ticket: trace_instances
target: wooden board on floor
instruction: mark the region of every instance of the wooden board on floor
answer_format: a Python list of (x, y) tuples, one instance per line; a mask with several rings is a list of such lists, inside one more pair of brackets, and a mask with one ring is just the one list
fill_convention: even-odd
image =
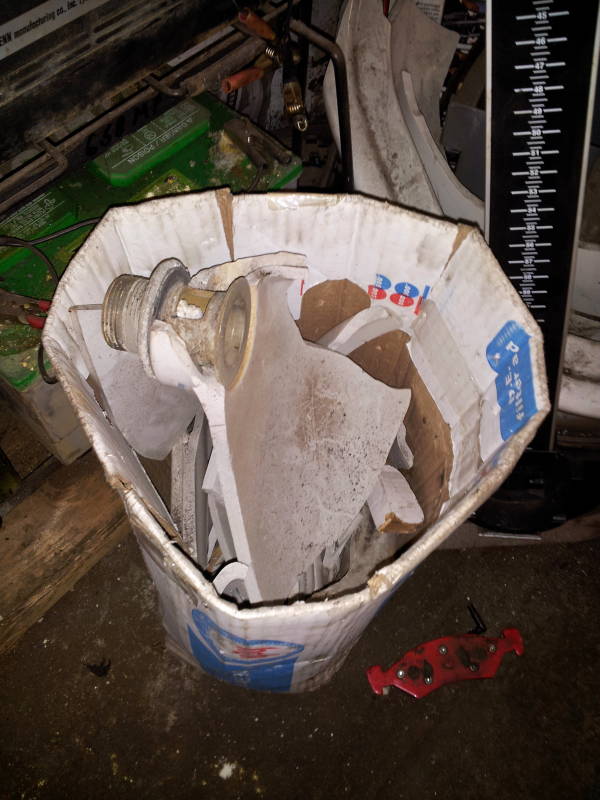
[(90, 451), (73, 464), (59, 467), (30, 495), (5, 515), (0, 531), (0, 653), (10, 649), (25, 632), (32, 625), (128, 533), (130, 527), (120, 498), (108, 485), (95, 454)]

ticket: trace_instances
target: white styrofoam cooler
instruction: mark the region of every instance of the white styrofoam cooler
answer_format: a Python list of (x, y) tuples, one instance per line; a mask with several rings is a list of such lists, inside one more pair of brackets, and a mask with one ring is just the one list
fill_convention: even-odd
[[(477, 231), (361, 196), (293, 194), (289, 193), (231, 196), (225, 189), (162, 199), (110, 210), (74, 257), (59, 285), (44, 331), (44, 345), (104, 468), (109, 482), (120, 492), (159, 595), (169, 643), (185, 657), (218, 678), (252, 688), (276, 691), (300, 691), (318, 687), (337, 670), (376, 612), (412, 571), (503, 482), (549, 409), (541, 333)], [(173, 421), (179, 407), (187, 409), (179, 427), (183, 431), (189, 422), (190, 406), (158, 385), (143, 393), (129, 354), (109, 349), (102, 340), (98, 312), (75, 307), (101, 303), (111, 281), (122, 272), (148, 276), (159, 261), (175, 256), (193, 273), (239, 258), (282, 251), (305, 254), (314, 281), (347, 278), (367, 290), (372, 300), (395, 313), (410, 336), (410, 355), (450, 430), (453, 458), (448, 494), (440, 515), (398, 559), (376, 571), (360, 589), (331, 599), (243, 609), (222, 598), (175, 541), (175, 525), (130, 444), (166, 430), (172, 439), (180, 429)], [(123, 416), (123, 396), (112, 406), (113, 376), (121, 375), (120, 390), (136, 413)]]

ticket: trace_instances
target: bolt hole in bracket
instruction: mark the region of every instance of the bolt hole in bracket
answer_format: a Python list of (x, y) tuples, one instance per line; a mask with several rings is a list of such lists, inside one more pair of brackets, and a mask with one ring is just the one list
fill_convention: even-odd
[(520, 632), (515, 628), (505, 628), (499, 637), (488, 637), (476, 634), (443, 637), (423, 644), (409, 651), (388, 669), (384, 671), (381, 666), (371, 666), (366, 672), (370, 685), (376, 694), (387, 694), (391, 685), (418, 699), (422, 698), (444, 685), (465, 680), (493, 678), (496, 674), (506, 653), (513, 652), (520, 656), (524, 653), (524, 644)]

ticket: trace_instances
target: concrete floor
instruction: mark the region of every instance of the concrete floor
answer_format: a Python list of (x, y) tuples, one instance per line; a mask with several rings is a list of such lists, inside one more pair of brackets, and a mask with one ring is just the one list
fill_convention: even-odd
[[(312, 694), (299, 696), (261, 695), (215, 682), (166, 652), (154, 593), (132, 536), (102, 561), (22, 639), (16, 650), (0, 659), (0, 798), (17, 798), (331, 798), (458, 799), (511, 798), (600, 798), (600, 591), (596, 572), (600, 554), (600, 540), (573, 545), (435, 552), (375, 619), (332, 683)], [(449, 686), (418, 702), (394, 689), (387, 698), (373, 695), (363, 672), (373, 662), (388, 666), (413, 645), (443, 634), (463, 632), (473, 626), (466, 612), (466, 595), (471, 597), (494, 634), (507, 625), (520, 627), (527, 645), (524, 657), (507, 656), (496, 679)], [(96, 677), (84, 664), (112, 660), (107, 677)]]

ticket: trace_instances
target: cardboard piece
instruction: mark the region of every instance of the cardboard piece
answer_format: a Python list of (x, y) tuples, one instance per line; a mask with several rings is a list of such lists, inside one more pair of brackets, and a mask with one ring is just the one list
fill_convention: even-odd
[(360, 312), (370, 308), (371, 304), (370, 298), (363, 289), (350, 280), (329, 280), (312, 287), (302, 295), (301, 314), (297, 324), (303, 340), (311, 342), (317, 342), (334, 328), (345, 321), (350, 319)]
[(443, 503), (448, 497), (448, 484), (453, 462), (452, 447), (449, 427), (418, 372), (406, 347), (408, 338), (403, 332), (391, 332), (367, 343), (353, 352), (350, 357), (372, 376), (384, 381), (390, 386), (411, 387), (411, 402), (404, 420), (406, 431), (406, 443), (415, 456), (413, 467), (404, 474), (424, 514), (423, 529), (438, 518)]
[[(410, 452), (420, 454), (412, 468), (405, 472), (405, 476), (424, 513), (423, 524), (417, 530), (424, 528), (438, 517), (442, 504), (448, 497), (448, 484), (452, 468), (453, 458), (450, 430), (415, 367), (406, 346), (410, 338), (404, 331), (394, 331), (368, 341), (350, 354), (350, 358), (371, 376), (391, 387), (411, 389), (411, 401), (403, 423), (406, 431), (404, 441)], [(369, 298), (366, 293), (346, 280), (343, 292), (338, 290), (335, 281), (319, 284), (308, 291), (303, 299), (299, 328), (306, 340), (320, 339), (336, 326), (360, 312)], [(391, 524), (390, 532), (403, 532)], [(330, 302), (332, 307), (331, 316), (326, 313)]]

